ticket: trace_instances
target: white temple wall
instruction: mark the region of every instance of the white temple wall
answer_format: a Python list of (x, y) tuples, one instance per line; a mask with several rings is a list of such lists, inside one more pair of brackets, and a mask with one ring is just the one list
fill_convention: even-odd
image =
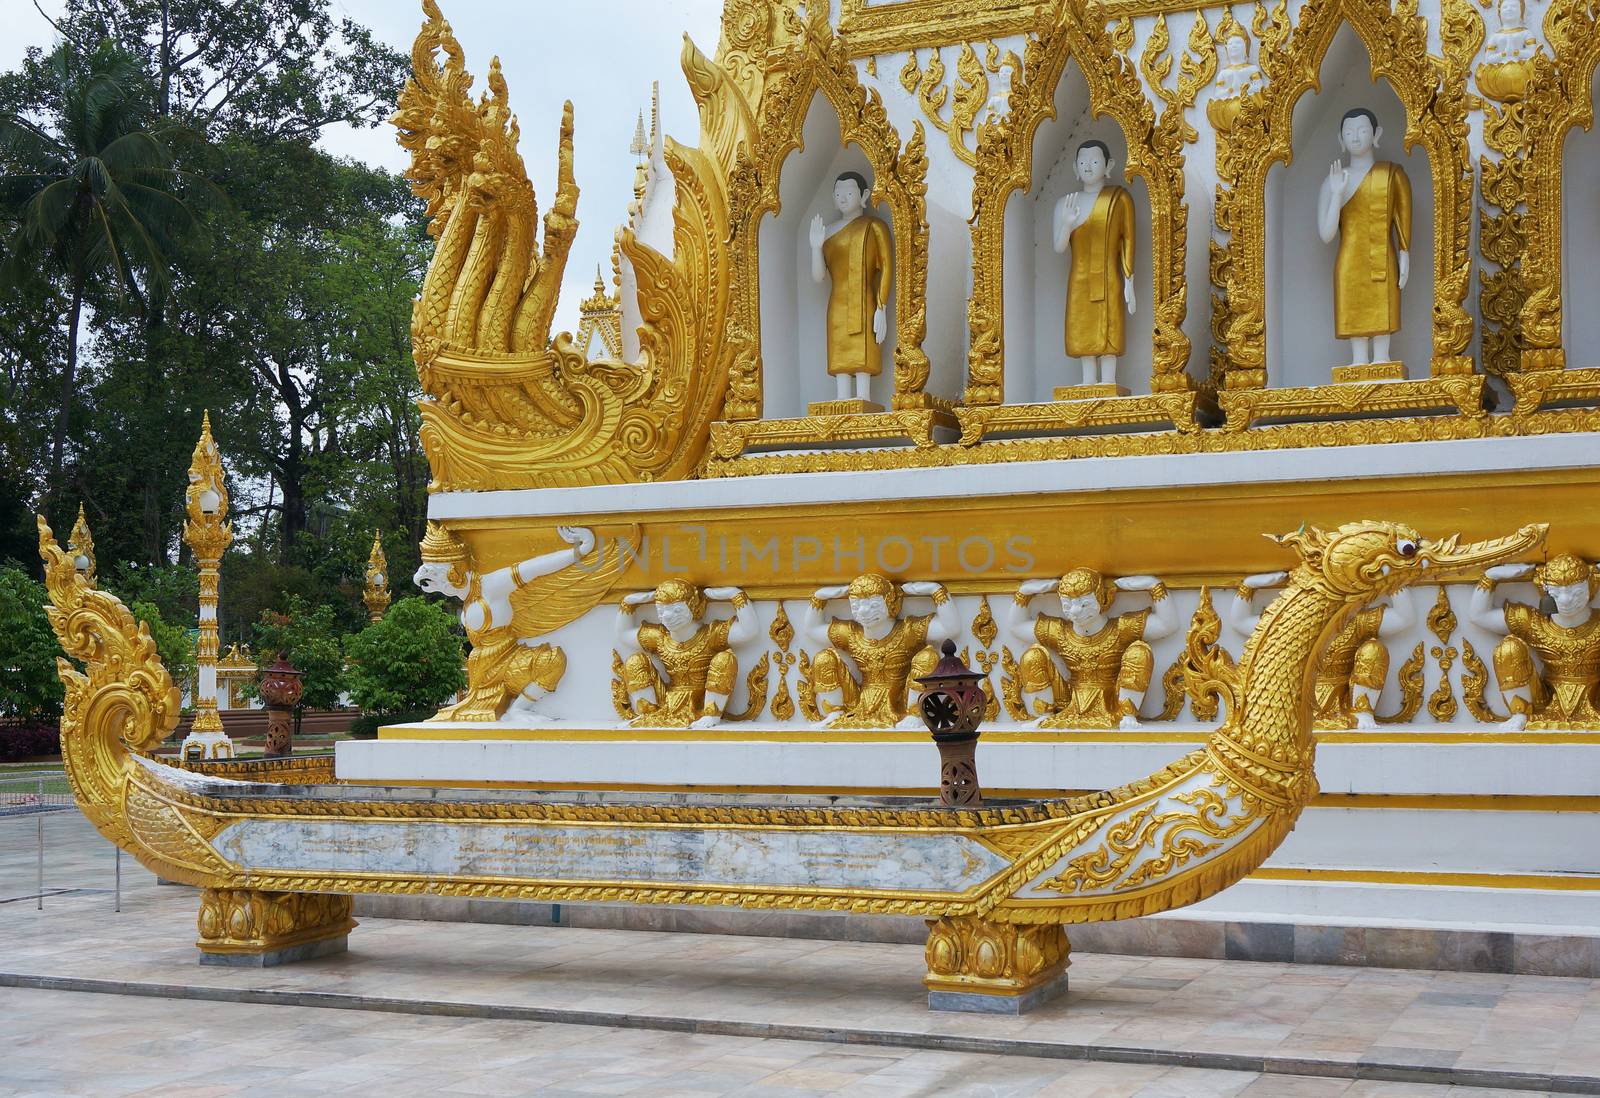
[[(1600, 254), (1600, 169), (1600, 133), (1574, 126), (1568, 133), (1563, 155), (1562, 209), (1563, 344), (1566, 349), (1566, 365), (1570, 368), (1600, 367), (1600, 309), (1594, 308), (1593, 258)], [(1591, 87), (1591, 98), (1600, 93), (1600, 69)]]
[(1409, 281), (1401, 294), (1402, 328), (1392, 337), (1390, 358), (1406, 363), (1412, 377), (1427, 377), (1431, 355), (1431, 319), (1433, 300), (1433, 190), (1426, 150), (1419, 141), (1408, 154), (1404, 149), (1404, 110), (1387, 81), (1370, 82), (1370, 60), (1358, 35), (1346, 24), (1338, 32), (1321, 66), (1322, 90), (1302, 95), (1293, 112), (1293, 161), (1272, 168), (1267, 187), (1267, 338), (1268, 384), (1277, 388), (1328, 384), (1332, 367), (1351, 362), (1349, 342), (1335, 338), (1333, 322), (1333, 275), (1338, 241), (1324, 245), (1317, 231), (1317, 203), (1331, 163), (1340, 156), (1339, 133), (1342, 116), (1351, 109), (1363, 106), (1375, 112), (1382, 132), (1376, 158), (1400, 163), (1410, 179), (1413, 199)]

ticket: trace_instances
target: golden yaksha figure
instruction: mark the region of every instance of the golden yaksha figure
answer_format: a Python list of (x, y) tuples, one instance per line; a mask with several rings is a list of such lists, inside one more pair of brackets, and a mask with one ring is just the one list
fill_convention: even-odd
[[(908, 714), (914, 689), (911, 680), (932, 670), (938, 659), (934, 646), (959, 634), (960, 622), (943, 584), (916, 581), (898, 587), (883, 575), (868, 572), (846, 586), (821, 587), (812, 596), (803, 627), (804, 636), (822, 649), (811, 663), (812, 683), (826, 726), (842, 728), (886, 728), (917, 721)], [(932, 599), (932, 615), (901, 615), (904, 594)], [(850, 619), (827, 618), (826, 603), (839, 598), (849, 598)]]
[(1108, 182), (1113, 163), (1106, 143), (1094, 139), (1078, 146), (1075, 169), (1083, 190), (1065, 195), (1056, 205), (1053, 222), (1053, 249), (1059, 254), (1072, 251), (1066, 303), (1065, 350), (1068, 357), (1081, 359), (1083, 385), (1115, 384), (1117, 359), (1125, 350), (1124, 306), (1130, 316), (1136, 307), (1132, 278), (1134, 266), (1134, 212), (1132, 198), (1125, 188)]
[(827, 370), (836, 380), (838, 400), (851, 399), (854, 378), (854, 399), (869, 400), (870, 379), (881, 372), (882, 344), (888, 337), (887, 301), (892, 283), (892, 249), (887, 224), (867, 212), (869, 185), (860, 173), (845, 172), (836, 179), (833, 199), (841, 219), (828, 225), (817, 215), (809, 226), (812, 277), (816, 283), (830, 282), (827, 322)]
[(1410, 182), (1403, 168), (1396, 163), (1374, 160), (1382, 132), (1371, 109), (1357, 108), (1348, 111), (1341, 120), (1340, 148), (1351, 157), (1348, 168), (1336, 158), (1323, 184), (1318, 207), (1318, 232), (1324, 244), (1339, 239), (1334, 276), (1334, 324), (1336, 338), (1351, 340), (1353, 365), (1390, 362), (1390, 336), (1401, 327), (1401, 292), (1409, 279), (1412, 200)]
[(1488, 39), (1484, 63), (1476, 67), (1475, 76), (1480, 92), (1489, 99), (1504, 103), (1521, 102), (1533, 72), (1533, 60), (1539, 50), (1539, 39), (1526, 25), (1525, 0), (1500, 0), (1497, 10), (1500, 29)]
[[(1153, 654), (1150, 643), (1175, 633), (1180, 620), (1162, 582), (1154, 576), (1130, 576), (1111, 581), (1092, 569), (1077, 567), (1058, 579), (1030, 580), (1019, 586), (1005, 625), (1012, 639), (1027, 645), (1018, 662), (1018, 682), (1027, 711), (1038, 715), (1038, 728), (1139, 728), (1138, 711), (1153, 675)], [(1108, 613), (1119, 592), (1148, 592), (1150, 607), (1113, 616)], [(1058, 595), (1063, 617), (1033, 613), (1032, 598), (1053, 591)]]
[[(623, 678), (635, 715), (633, 726), (676, 728), (710, 728), (721, 721), (735, 684), (738, 664), (733, 648), (758, 636), (759, 623), (746, 594), (735, 586), (700, 589), (687, 581), (667, 580), (651, 591), (631, 593), (621, 601), (616, 625), (619, 653), (624, 657)], [(735, 615), (728, 619), (704, 621), (709, 601), (731, 601)], [(635, 609), (653, 601), (658, 622), (635, 624)]]
[[(1524, 563), (1491, 567), (1473, 594), (1468, 616), (1473, 623), (1491, 632), (1507, 634), (1494, 651), (1495, 674), (1510, 717), (1507, 728), (1600, 728), (1600, 621), (1591, 608), (1600, 586), (1600, 574), (1592, 564), (1572, 555), (1561, 555), (1538, 567)], [(1539, 590), (1553, 602), (1554, 612), (1548, 615), (1535, 606), (1512, 602), (1494, 606), (1494, 586), (1501, 582), (1531, 577)]]
[[(1388, 645), (1406, 633), (1418, 620), (1411, 589), (1403, 588), (1389, 597), (1388, 605), (1371, 605), (1350, 616), (1328, 645), (1315, 670), (1312, 694), (1313, 727), (1319, 730), (1374, 730), (1377, 726), (1374, 712), (1387, 679), (1390, 663)], [(1240, 583), (1229, 612), (1229, 625), (1242, 636), (1252, 635), (1261, 616), (1252, 605), (1257, 591), (1282, 585), (1290, 575), (1283, 571), (1249, 576)]]
[(566, 669), (563, 650), (548, 644), (531, 645), (516, 635), (511, 596), (525, 585), (579, 563), (596, 546), (593, 532), (585, 528), (557, 527), (558, 536), (570, 546), (483, 575), (471, 569), (466, 545), (439, 523), (430, 522), (421, 549), (422, 563), (414, 575), (414, 583), (426, 593), (441, 593), (463, 601), (460, 617), (471, 647), (467, 662), (468, 686), (461, 702), (441, 711), (434, 720), (494, 721), (509, 713), (524, 715), (537, 714), (535, 704), (555, 689)]

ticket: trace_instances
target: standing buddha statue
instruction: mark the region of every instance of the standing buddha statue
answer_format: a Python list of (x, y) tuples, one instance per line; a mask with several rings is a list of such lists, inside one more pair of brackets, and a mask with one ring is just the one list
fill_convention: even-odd
[(1374, 159), (1382, 134), (1374, 113), (1364, 107), (1348, 111), (1341, 120), (1340, 147), (1351, 158), (1348, 166), (1335, 159), (1322, 186), (1318, 209), (1318, 233), (1325, 244), (1339, 238), (1334, 277), (1334, 325), (1336, 338), (1350, 340), (1353, 365), (1390, 362), (1390, 338), (1401, 326), (1401, 292), (1409, 279), (1412, 196), (1408, 176), (1398, 164)]
[(1132, 279), (1134, 264), (1134, 213), (1131, 195), (1125, 188), (1108, 182), (1113, 164), (1107, 144), (1094, 139), (1078, 146), (1074, 169), (1083, 189), (1064, 196), (1056, 205), (1053, 222), (1053, 248), (1059, 254), (1072, 251), (1066, 303), (1065, 350), (1068, 357), (1080, 359), (1083, 385), (1116, 385), (1117, 358), (1125, 351), (1125, 323), (1123, 305), (1130, 316), (1136, 307)]
[(892, 251), (887, 224), (867, 212), (869, 188), (866, 179), (857, 172), (845, 172), (836, 179), (833, 199), (841, 219), (826, 226), (820, 214), (810, 223), (811, 271), (815, 283), (830, 282), (827, 316), (827, 370), (836, 380), (837, 400), (851, 400), (853, 379), (854, 400), (869, 402), (871, 378), (881, 373), (882, 345), (888, 336), (887, 302), (892, 282)]

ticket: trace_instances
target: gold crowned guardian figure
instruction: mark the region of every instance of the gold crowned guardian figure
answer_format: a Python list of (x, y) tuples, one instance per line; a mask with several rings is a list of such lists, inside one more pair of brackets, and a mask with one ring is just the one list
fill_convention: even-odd
[(1374, 113), (1365, 107), (1349, 110), (1341, 120), (1340, 147), (1351, 158), (1348, 166), (1335, 159), (1322, 186), (1318, 208), (1318, 232), (1324, 244), (1339, 238), (1334, 277), (1334, 325), (1336, 338), (1350, 340), (1352, 366), (1390, 362), (1390, 338), (1401, 326), (1401, 292), (1409, 280), (1412, 197), (1409, 179), (1400, 165), (1374, 159), (1382, 134)]
[(557, 527), (558, 536), (570, 546), (482, 575), (470, 568), (467, 546), (442, 525), (430, 521), (421, 549), (422, 563), (414, 575), (414, 583), (426, 593), (441, 593), (463, 602), (460, 618), (472, 647), (467, 660), (468, 685), (462, 701), (441, 711), (434, 720), (493, 722), (508, 714), (535, 715), (534, 704), (554, 690), (565, 672), (565, 656), (561, 648), (546, 644), (532, 645), (516, 636), (511, 596), (530, 582), (575, 566), (595, 547), (595, 535), (586, 528)]
[(830, 284), (827, 318), (827, 370), (836, 380), (837, 399), (843, 402), (852, 398), (860, 402), (869, 403), (871, 378), (881, 373), (882, 347), (888, 333), (887, 301), (892, 283), (892, 249), (887, 224), (867, 212), (869, 185), (861, 173), (847, 172), (838, 176), (834, 186), (834, 205), (842, 217), (829, 225), (816, 215), (808, 226), (813, 281)]
[[(845, 586), (820, 587), (811, 598), (802, 631), (813, 644), (823, 647), (810, 666), (817, 703), (827, 726), (841, 728), (885, 728), (918, 721), (909, 714), (913, 679), (931, 671), (939, 659), (934, 646), (958, 635), (961, 625), (942, 583), (914, 582), (898, 586), (882, 575), (867, 572)], [(935, 610), (931, 615), (901, 615), (904, 595), (931, 598)], [(847, 597), (850, 609), (850, 619), (828, 618), (825, 611), (828, 601)]]
[[(1418, 617), (1411, 589), (1401, 588), (1391, 596), (1388, 605), (1371, 605), (1353, 613), (1330, 639), (1314, 673), (1312, 696), (1313, 727), (1318, 730), (1376, 730), (1376, 706), (1387, 679), (1391, 659), (1387, 645), (1411, 629)], [(1249, 576), (1240, 583), (1229, 613), (1229, 623), (1242, 637), (1252, 635), (1262, 616), (1252, 608), (1255, 592), (1283, 585), (1290, 576), (1284, 571)]]
[(1218, 133), (1230, 132), (1244, 100), (1261, 93), (1265, 84), (1260, 68), (1250, 57), (1250, 39), (1247, 31), (1233, 19), (1230, 11), (1225, 9), (1218, 43), (1219, 65), (1212, 97), (1207, 106), (1207, 117)]
[(1475, 75), (1479, 90), (1488, 98), (1505, 104), (1522, 101), (1533, 70), (1533, 60), (1539, 49), (1538, 37), (1526, 26), (1525, 0), (1501, 0), (1497, 9), (1499, 28), (1488, 40), (1484, 63), (1477, 67)]
[[(623, 679), (635, 714), (633, 726), (676, 728), (710, 728), (721, 721), (736, 681), (738, 662), (733, 648), (757, 637), (760, 625), (745, 593), (735, 586), (700, 589), (688, 582), (674, 579), (663, 582), (652, 591), (635, 592), (622, 599), (616, 624), (619, 653), (624, 656)], [(734, 608), (733, 618), (704, 621), (709, 601), (728, 601)], [(658, 621), (635, 624), (636, 608), (653, 601)]]
[(1113, 163), (1107, 146), (1099, 140), (1085, 141), (1077, 150), (1075, 171), (1083, 189), (1064, 196), (1056, 205), (1053, 221), (1053, 249), (1059, 254), (1072, 250), (1066, 303), (1065, 350), (1068, 357), (1081, 359), (1083, 385), (1115, 385), (1117, 359), (1125, 351), (1125, 322), (1123, 310), (1132, 315), (1136, 299), (1131, 279), (1134, 263), (1134, 215), (1132, 198), (1124, 187), (1108, 183)]
[[(1006, 620), (1007, 631), (1015, 640), (1028, 645), (1018, 663), (1017, 678), (1027, 711), (1038, 715), (1038, 728), (1138, 728), (1138, 711), (1153, 675), (1153, 654), (1150, 643), (1172, 635), (1179, 625), (1176, 609), (1161, 581), (1154, 576), (1130, 576), (1111, 581), (1092, 569), (1077, 568), (1058, 579), (1029, 580), (1019, 587)], [(1149, 592), (1150, 607), (1113, 616), (1108, 613), (1119, 592)], [(1064, 616), (1034, 614), (1030, 606), (1034, 597), (1055, 590)]]
[[(1494, 666), (1502, 697), (1511, 715), (1507, 727), (1600, 729), (1600, 617), (1594, 614), (1592, 605), (1600, 584), (1600, 574), (1592, 564), (1572, 555), (1561, 555), (1540, 566), (1524, 563), (1491, 566), (1472, 596), (1468, 617), (1476, 625), (1506, 637), (1494, 649)], [(1494, 606), (1494, 586), (1500, 582), (1529, 578), (1555, 606), (1550, 615), (1533, 606), (1512, 602)]]

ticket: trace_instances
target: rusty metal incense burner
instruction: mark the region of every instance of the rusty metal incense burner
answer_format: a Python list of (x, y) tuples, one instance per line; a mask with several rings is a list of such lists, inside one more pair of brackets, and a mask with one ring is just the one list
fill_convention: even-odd
[(265, 754), (269, 756), (286, 756), (292, 753), (293, 710), (303, 694), (302, 673), (281, 656), (272, 665), (264, 670), (259, 680), (258, 691), (268, 713), (268, 727)]
[(972, 671), (957, 656), (954, 641), (946, 639), (942, 647), (942, 657), (931, 673), (914, 680), (922, 687), (917, 710), (939, 750), (941, 759), (940, 801), (947, 806), (978, 807), (982, 804), (975, 754), (987, 701), (981, 686), (983, 676)]

